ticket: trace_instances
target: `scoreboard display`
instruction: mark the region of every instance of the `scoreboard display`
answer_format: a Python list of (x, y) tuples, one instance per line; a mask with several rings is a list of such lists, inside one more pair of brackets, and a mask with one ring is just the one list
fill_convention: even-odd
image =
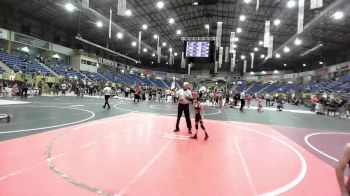
[(204, 41), (189, 41), (187, 42), (186, 51), (186, 57), (209, 57), (210, 46), (210, 42)]

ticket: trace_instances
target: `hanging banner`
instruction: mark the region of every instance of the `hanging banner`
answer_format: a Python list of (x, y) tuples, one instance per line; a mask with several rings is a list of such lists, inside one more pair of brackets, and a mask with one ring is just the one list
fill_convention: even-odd
[(251, 53), (251, 69), (253, 69), (254, 65), (254, 58), (255, 54), (253, 53)]
[(270, 36), (269, 43), (268, 51), (268, 55), (267, 58), (272, 58), (273, 50), (273, 36)]
[(221, 43), (222, 29), (222, 22), (217, 22), (217, 31), (216, 46), (217, 50), (219, 47), (221, 47)]
[(110, 14), (109, 27), (109, 39), (111, 39), (111, 35), (112, 21), (112, 11), (110, 8)]
[(82, 0), (82, 6), (85, 8), (89, 8), (89, 0)]
[(219, 50), (219, 57), (218, 68), (221, 68), (222, 63), (223, 59), (223, 47), (220, 47)]
[(235, 49), (234, 47), (235, 43), (235, 32), (231, 32), (230, 39), (230, 53), (234, 53)]
[(216, 60), (215, 63), (214, 73), (217, 74), (218, 64), (218, 62)]
[(310, 7), (310, 9), (315, 9), (323, 7), (323, 0), (311, 0)]
[(225, 47), (225, 58), (224, 62), (227, 63), (229, 62), (229, 47)]
[(184, 52), (182, 52), (181, 64), (181, 68), (183, 68), (184, 69), (186, 65), (186, 61)]
[(299, 0), (299, 5), (298, 20), (298, 28), (297, 32), (299, 35), (302, 31), (303, 33), (304, 13), (304, 8), (305, 0)]
[(267, 48), (269, 47), (270, 29), (270, 21), (265, 21), (265, 25), (264, 40), (264, 47)]
[(246, 73), (247, 65), (247, 60), (244, 60), (243, 73)]
[(236, 62), (236, 50), (234, 50), (233, 55), (233, 57), (231, 59), (231, 65), (230, 72), (234, 72), (234, 70)]
[(118, 5), (117, 14), (121, 16), (125, 16), (126, 6), (126, 0), (118, 0)]
[(138, 54), (141, 54), (141, 43), (142, 31), (139, 31), (138, 42)]
[(161, 47), (158, 47), (157, 51), (158, 63), (162, 62), (161, 61)]
[(257, 0), (256, 7), (256, 11), (258, 11), (259, 7), (259, 0)]

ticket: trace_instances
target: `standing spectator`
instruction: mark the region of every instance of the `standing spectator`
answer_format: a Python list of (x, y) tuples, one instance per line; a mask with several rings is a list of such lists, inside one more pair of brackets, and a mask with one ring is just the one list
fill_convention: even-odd
[(316, 105), (319, 101), (316, 95), (313, 95), (311, 98), (310, 103), (311, 107), (311, 111), (314, 112), (315, 112), (315, 107)]
[(66, 84), (63, 82), (61, 86), (62, 95), (65, 96), (67, 88), (67, 84)]
[(136, 85), (133, 90), (134, 96), (134, 103), (137, 98), (138, 101), (138, 103), (141, 97), (140, 96), (140, 90), (138, 86)]
[(266, 107), (271, 105), (270, 101), (271, 103), (271, 97), (267, 92), (265, 96), (266, 103)]
[(251, 95), (248, 95), (247, 100), (248, 104), (248, 108), (250, 108), (251, 102), (253, 98)]
[(240, 94), (240, 102), (241, 104), (240, 109), (242, 112), (245, 105), (245, 91), (242, 91)]
[(125, 90), (125, 98), (128, 98), (129, 97), (130, 89), (129, 87), (125, 87), (124, 92)]

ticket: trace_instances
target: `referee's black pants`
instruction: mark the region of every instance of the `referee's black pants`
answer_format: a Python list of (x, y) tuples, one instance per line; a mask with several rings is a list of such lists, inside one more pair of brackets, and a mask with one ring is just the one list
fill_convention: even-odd
[(179, 125), (180, 119), (182, 115), (183, 111), (184, 112), (186, 120), (188, 130), (192, 130), (190, 129), (192, 128), (191, 123), (189, 109), (189, 104), (179, 104), (178, 107), (178, 112), (176, 126), (176, 130), (179, 130)]
[(110, 95), (105, 95), (105, 103), (103, 107), (105, 108), (107, 104), (109, 109), (110, 107), (109, 102), (108, 101), (110, 97)]

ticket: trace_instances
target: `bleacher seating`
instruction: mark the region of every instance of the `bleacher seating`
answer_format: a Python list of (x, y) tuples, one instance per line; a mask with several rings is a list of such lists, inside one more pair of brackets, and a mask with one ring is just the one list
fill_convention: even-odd
[(107, 80), (104, 76), (99, 73), (84, 71), (82, 71), (80, 72), (84, 74), (92, 80), (97, 81), (107, 81)]
[(6, 71), (1, 67), (0, 68), (0, 74), (1, 74)]
[(268, 83), (266, 84), (256, 83), (250, 88), (249, 89), (246, 93), (247, 94), (253, 94), (257, 93), (269, 85)]
[(56, 63), (54, 63), (50, 61), (46, 61), (45, 64), (56, 73), (61, 76), (67, 78), (71, 77), (72, 78), (76, 78), (81, 79), (85, 77), (84, 75), (83, 75), (79, 72), (75, 71), (71, 69), (70, 65), (67, 64), (62, 62)]
[(46, 76), (52, 76), (52, 73), (39, 63), (38, 63), (36, 59), (28, 57), (22, 57), (14, 55), (11, 55), (0, 51), (0, 61), (1, 61), (6, 64), (9, 68), (17, 72), (21, 71), (22, 73), (33, 74), (38, 74), (40, 73)]

